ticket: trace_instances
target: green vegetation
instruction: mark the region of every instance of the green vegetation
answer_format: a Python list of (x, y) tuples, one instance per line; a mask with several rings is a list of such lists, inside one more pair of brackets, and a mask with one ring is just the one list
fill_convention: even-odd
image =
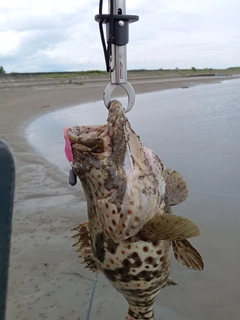
[[(139, 69), (129, 70), (128, 73), (130, 77), (177, 77), (181, 76), (185, 77), (194, 76), (194, 77), (199, 76), (207, 76), (224, 75), (228, 76), (233, 75), (240, 75), (240, 67), (233, 67), (225, 69), (216, 69), (210, 68), (198, 69), (194, 67), (187, 69), (181, 69), (177, 67), (174, 69), (164, 69), (162, 68), (155, 70)], [(21, 76), (30, 77), (49, 78), (70, 79), (79, 79), (104, 78), (104, 79), (109, 77), (109, 75), (106, 71), (96, 70), (90, 70), (88, 71), (64, 72), (28, 73), (19, 73), (13, 72), (9, 74), (17, 77), (23, 77)], [(0, 67), (0, 73), (5, 73), (3, 67)]]
[(72, 72), (67, 72), (43, 73), (35, 73), (41, 77), (48, 78), (65, 78), (84, 77), (92, 77), (105, 76), (109, 74), (105, 71), (95, 70), (88, 70), (90, 71)]
[(0, 74), (5, 74), (6, 73), (3, 67), (1, 65), (0, 67)]

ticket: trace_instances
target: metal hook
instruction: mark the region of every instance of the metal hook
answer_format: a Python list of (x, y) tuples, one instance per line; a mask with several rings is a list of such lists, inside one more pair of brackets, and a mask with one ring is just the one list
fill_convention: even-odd
[(106, 88), (103, 94), (103, 99), (106, 107), (108, 108), (109, 104), (111, 101), (111, 97), (114, 90), (117, 86), (121, 86), (126, 92), (128, 96), (128, 105), (126, 110), (125, 108), (125, 113), (129, 112), (132, 108), (135, 102), (135, 92), (132, 86), (129, 82), (124, 82), (126, 83), (120, 83), (118, 84), (114, 83), (109, 83)]

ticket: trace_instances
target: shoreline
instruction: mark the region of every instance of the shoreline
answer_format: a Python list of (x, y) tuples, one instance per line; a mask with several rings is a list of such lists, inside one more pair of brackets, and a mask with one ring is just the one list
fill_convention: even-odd
[[(87, 270), (81, 265), (77, 255), (71, 247), (73, 243), (71, 228), (87, 220), (85, 199), (79, 183), (75, 188), (70, 187), (66, 178), (57, 168), (39, 155), (26, 140), (24, 133), (24, 127), (37, 117), (53, 111), (80, 104), (102, 100), (102, 95), (107, 83), (96, 83), (95, 85), (54, 87), (42, 89), (24, 88), (0, 90), (0, 136), (6, 141), (13, 151), (16, 169), (15, 203), (13, 217), (12, 242), (10, 260), (7, 320), (18, 319), (26, 320), (35, 319), (79, 319), (84, 320), (87, 312), (94, 274)], [(214, 77), (214, 79), (184, 78), (173, 81), (167, 78), (160, 81), (137, 81), (132, 83), (137, 94), (220, 82), (239, 78), (221, 77)], [(123, 94), (122, 90), (116, 90), (117, 95)], [(66, 297), (66, 292), (70, 299)]]

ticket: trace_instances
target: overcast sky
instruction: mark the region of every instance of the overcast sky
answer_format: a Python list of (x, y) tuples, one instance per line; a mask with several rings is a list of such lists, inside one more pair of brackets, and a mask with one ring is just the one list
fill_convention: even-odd
[[(128, 69), (193, 68), (226, 68), (232, 66), (240, 66), (240, 0), (126, 0), (127, 14), (139, 15), (139, 21), (130, 25), (130, 41), (127, 47), (128, 57)], [(6, 0), (0, 2), (0, 63), (7, 72), (34, 72), (57, 71), (105, 70), (104, 58), (101, 45), (98, 26), (94, 19), (94, 15), (98, 13), (99, 0)], [(105, 8), (104, 13), (107, 13), (108, 0), (104, 0)]]

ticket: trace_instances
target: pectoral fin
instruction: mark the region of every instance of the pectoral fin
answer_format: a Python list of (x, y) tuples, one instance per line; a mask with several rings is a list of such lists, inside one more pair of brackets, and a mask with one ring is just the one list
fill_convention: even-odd
[(162, 175), (165, 181), (166, 185), (166, 192), (168, 200), (169, 205), (172, 206), (179, 204), (186, 200), (188, 196), (188, 190), (186, 182), (182, 175), (176, 171), (175, 170), (171, 171), (171, 169), (167, 168), (167, 169), (163, 171)]
[(79, 240), (77, 242), (73, 244), (73, 247), (77, 247), (78, 248), (74, 251), (80, 253), (79, 258), (83, 258), (83, 264), (86, 264), (86, 268), (88, 268), (94, 272), (96, 272), (101, 273), (98, 268), (96, 264), (95, 259), (93, 255), (91, 244), (90, 232), (89, 231), (88, 222), (81, 224), (70, 231), (78, 231), (76, 232), (78, 233), (71, 237)]
[(177, 286), (178, 284), (178, 283), (169, 277), (167, 280), (167, 281), (163, 288), (170, 286)]
[(181, 241), (176, 240), (178, 241), (173, 241), (172, 244), (174, 255), (177, 261), (184, 266), (190, 269), (196, 270), (200, 271), (204, 269), (204, 263), (202, 258), (198, 251), (191, 245), (189, 241), (185, 240), (179, 240)]
[(162, 214), (155, 217), (148, 221), (140, 231), (140, 234), (149, 240), (154, 240), (152, 241), (161, 240), (169, 240), (167, 241), (181, 240), (189, 238), (200, 235), (200, 231), (196, 224), (189, 219), (171, 214)]

